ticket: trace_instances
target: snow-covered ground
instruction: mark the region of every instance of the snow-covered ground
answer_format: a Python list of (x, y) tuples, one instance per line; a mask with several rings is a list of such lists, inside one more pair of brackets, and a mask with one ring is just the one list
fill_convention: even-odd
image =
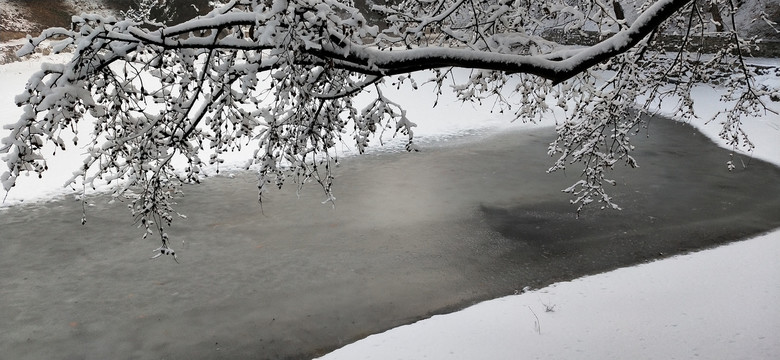
[[(469, 134), (475, 134), (509, 128), (540, 126), (551, 126), (554, 122), (553, 117), (531, 124), (512, 123), (509, 115), (488, 112), (485, 107), (457, 103), (453, 94), (444, 94), (440, 97), (439, 104), (433, 108), (435, 98), (432, 87), (421, 86), (421, 91), (410, 91), (410, 86), (403, 84), (399, 90), (389, 86), (386, 92), (394, 101), (404, 105), (417, 125), (414, 129), (415, 142), (423, 144), (440, 141)], [(0, 202), (0, 208), (11, 206), (24, 202), (43, 201), (74, 193), (74, 189), (63, 187), (76, 169), (73, 164), (81, 164), (85, 151), (86, 145), (73, 146), (69, 143), (67, 151), (57, 150), (56, 157), (50, 158), (48, 164), (49, 169), (40, 180), (34, 174), (17, 182), (15, 187), (6, 194), (0, 189), (0, 196), (5, 196), (4, 201)], [(0, 126), (16, 123), (22, 113), (22, 109), (14, 105), (14, 97), (23, 90), (28, 78), (46, 62), (67, 62), (72, 54), (66, 54), (43, 56), (38, 54), (29, 61), (17, 62), (0, 65), (0, 122)], [(394, 136), (392, 129), (384, 133), (381, 147), (378, 139), (372, 140), (368, 152), (391, 151), (403, 151), (407, 138), (401, 134)], [(251, 158), (253, 149), (246, 147), (242, 152), (224, 154), (224, 160), (219, 169), (221, 174), (242, 170), (245, 166), (246, 160)], [(351, 135), (346, 135), (344, 144), (337, 149), (339, 156), (353, 156), (357, 151), (349, 142)], [(85, 135), (91, 133), (91, 125), (83, 121), (79, 127), (83, 144)], [(214, 176), (216, 167), (203, 168), (205, 174)], [(8, 131), (3, 128), (0, 132), (0, 138), (5, 137)], [(45, 153), (49, 155), (56, 149), (52, 148)], [(208, 160), (208, 154), (200, 156)], [(98, 187), (98, 191), (107, 189)]]
[[(50, 172), (40, 179), (35, 179), (33, 174), (28, 178), (18, 182), (11, 192), (4, 194), (5, 198), (0, 208), (10, 206), (27, 201), (49, 200), (57, 196), (72, 192), (63, 187), (66, 181), (74, 170), (73, 164), (80, 164), (82, 149), (72, 149), (68, 151), (58, 153), (56, 160), (49, 162)], [(64, 54), (53, 56), (43, 57), (30, 61), (17, 62), (0, 65), (0, 126), (12, 124), (19, 120), (23, 110), (14, 104), (14, 97), (23, 90), (27, 81), (34, 72), (38, 71), (44, 61), (53, 62), (65, 62), (70, 58), (71, 54)], [(8, 130), (1, 129), (0, 136), (4, 137), (8, 134)]]
[[(780, 230), (756, 238), (715, 249), (618, 270), (486, 302), (452, 314), (438, 316), (372, 336), (326, 355), (323, 359), (533, 359), (601, 359), (742, 358), (759, 359), (780, 358), (780, 262)], [(537, 125), (510, 124), (507, 117), (443, 98), (435, 109), (417, 93), (398, 91), (394, 100), (405, 105), (418, 127), (414, 130), (420, 143), (438, 141), (468, 133), (476, 133), (511, 127), (551, 125), (553, 116)], [(81, 149), (75, 148), (58, 154), (56, 160), (49, 163), (50, 170), (43, 179), (23, 179), (8, 195), (3, 208), (25, 201), (40, 201), (70, 193), (61, 186), (70, 176), (73, 164), (80, 163)], [(13, 104), (13, 99), (42, 60), (0, 65), (0, 126), (15, 122), (22, 111)], [(748, 132), (757, 147), (753, 156), (780, 164), (780, 116), (768, 114), (760, 119), (744, 119)], [(706, 113), (714, 113), (721, 105), (717, 90), (702, 88), (696, 90), (696, 104)], [(710, 137), (717, 138), (717, 124), (706, 126), (695, 123)], [(758, 80), (780, 88), (776, 77), (766, 76)], [(402, 147), (401, 138), (389, 147)], [(780, 111), (780, 103), (770, 103), (775, 110)], [(349, 156), (351, 150), (347, 148), (342, 153)]]
[(780, 230), (763, 236), (714, 249), (560, 283), (538, 290), (484, 302), (455, 313), (438, 316), (372, 336), (344, 347), (321, 358), (331, 359), (600, 359), (776, 359), (780, 357), (780, 269)]

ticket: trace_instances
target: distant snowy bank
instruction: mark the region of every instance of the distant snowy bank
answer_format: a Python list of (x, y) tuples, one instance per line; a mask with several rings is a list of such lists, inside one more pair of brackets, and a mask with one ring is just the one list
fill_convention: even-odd
[[(394, 101), (405, 106), (413, 122), (418, 125), (414, 128), (415, 142), (422, 145), (472, 135), (485, 134), (503, 129), (514, 129), (554, 125), (554, 115), (534, 123), (512, 123), (510, 115), (491, 111), (489, 106), (480, 106), (468, 103), (462, 104), (450, 93), (441, 94), (437, 105), (434, 109), (435, 95), (432, 87), (421, 86), (420, 91), (410, 91), (403, 85), (399, 90), (388, 84), (386, 92)], [(57, 150), (56, 155), (48, 163), (49, 169), (40, 180), (32, 175), (27, 178), (21, 178), (0, 204), (0, 208), (25, 203), (51, 200), (52, 198), (76, 194), (83, 189), (72, 189), (63, 187), (76, 168), (73, 164), (80, 164), (85, 153), (85, 145), (74, 146), (70, 142), (66, 151)], [(71, 53), (36, 57), (31, 60), (0, 65), (0, 108), (4, 115), (0, 120), (0, 125), (4, 126), (15, 123), (22, 114), (22, 109), (13, 104), (15, 96), (22, 91), (28, 79), (46, 62), (63, 63), (70, 59)], [(217, 167), (211, 166), (203, 169), (206, 175), (226, 174), (243, 171), (246, 165), (246, 160), (251, 158), (253, 149), (248, 146), (241, 151), (224, 154), (224, 162)], [(403, 151), (406, 140), (405, 136), (400, 134), (394, 135), (392, 130), (388, 130), (379, 138), (372, 139), (368, 152)], [(345, 133), (343, 142), (337, 150), (339, 158), (358, 154), (352, 142), (352, 134)], [(85, 138), (91, 132), (91, 124), (84, 120), (79, 124), (81, 138)], [(97, 187), (96, 192), (107, 191), (107, 187)], [(3, 129), (0, 134), (4, 137), (8, 130)], [(208, 152), (201, 157), (208, 159)], [(96, 191), (86, 189), (88, 194)]]

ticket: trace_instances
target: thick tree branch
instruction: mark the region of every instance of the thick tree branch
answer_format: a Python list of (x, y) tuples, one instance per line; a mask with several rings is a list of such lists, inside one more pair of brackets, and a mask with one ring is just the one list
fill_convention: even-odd
[(505, 54), (467, 49), (431, 47), (385, 51), (369, 46), (352, 44), (341, 46), (324, 46), (320, 49), (310, 49), (306, 51), (320, 58), (338, 59), (337, 66), (342, 66), (347, 69), (374, 75), (393, 75), (444, 67), (458, 67), (501, 71), (509, 73), (524, 73), (539, 76), (559, 83), (568, 79), (599, 63), (612, 58), (631, 49), (667, 19), (693, 0), (661, 0), (646, 10), (630, 27), (591, 47), (540, 56)]

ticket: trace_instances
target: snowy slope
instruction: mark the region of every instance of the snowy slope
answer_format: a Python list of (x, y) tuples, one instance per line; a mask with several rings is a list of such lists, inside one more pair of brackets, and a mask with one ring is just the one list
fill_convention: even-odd
[(535, 291), (485, 302), (455, 313), (438, 316), (369, 337), (324, 356), (322, 360), (415, 359), (481, 359), (502, 360), (531, 359), (780, 359), (780, 274), (780, 230), (763, 236), (714, 249), (560, 283)]
[(29, 16), (23, 7), (17, 2), (6, 0), (0, 0), (0, 31), (31, 32), (35, 27), (35, 23), (29, 19)]
[[(773, 0), (747, 0), (740, 5), (735, 15), (736, 29), (745, 36), (758, 35), (780, 39), (780, 34), (769, 25), (767, 21), (780, 23), (780, 3)], [(21, 33), (37, 31), (54, 24), (42, 23), (28, 12), (18, 1), (0, 0), (0, 31), (12, 31)], [(110, 5), (110, 0), (61, 0), (66, 6), (70, 8), (73, 15), (78, 15), (82, 13), (89, 13), (110, 14), (115, 12)], [(641, 7), (645, 0), (621, 0), (620, 2), (624, 10), (627, 19), (630, 23), (637, 18), (637, 9)], [(726, 27), (731, 28), (730, 20)], [(705, 8), (704, 16), (708, 15)]]
[[(408, 91), (403, 87), (399, 90), (389, 86), (385, 91), (388, 96), (405, 106), (418, 126), (414, 128), (415, 142), (422, 145), (468, 134), (483, 133), (500, 129), (539, 126), (550, 126), (555, 123), (553, 118), (533, 124), (512, 123), (510, 114), (493, 113), (482, 107), (459, 103), (451, 92), (442, 94), (436, 107), (432, 106), (434, 101), (433, 88), (425, 84), (419, 91)], [(63, 187), (78, 164), (82, 163), (84, 148), (69, 146), (66, 151), (57, 151), (56, 158), (51, 158), (48, 164), (49, 169), (40, 180), (34, 177), (22, 178), (10, 192), (0, 191), (0, 196), (5, 196), (0, 204), (0, 208), (13, 206), (23, 202), (44, 201), (74, 193), (74, 189)], [(62, 63), (69, 59), (69, 54), (38, 56), (33, 60), (0, 65), (0, 109), (3, 115), (0, 119), (0, 127), (15, 123), (22, 114), (22, 109), (14, 105), (14, 97), (23, 90), (28, 78), (46, 62)], [(242, 151), (224, 154), (224, 163), (220, 164), (221, 173), (243, 169), (247, 159), (251, 158), (253, 149), (246, 146)], [(403, 151), (407, 140), (402, 136), (393, 137), (390, 130), (383, 138), (383, 146), (378, 146), (379, 140), (373, 140), (368, 152), (385, 151)], [(339, 156), (351, 156), (358, 152), (346, 142), (338, 148)], [(82, 121), (81, 133), (90, 133), (90, 125)], [(209, 175), (215, 174), (216, 167), (204, 167), (204, 172)], [(9, 130), (0, 129), (0, 137), (5, 137)], [(208, 158), (207, 154), (201, 157)]]
[(55, 21), (67, 21), (67, 14), (60, 14), (55, 18), (46, 18), (36, 17), (34, 13), (30, 10), (28, 6), (37, 6), (62, 8), (73, 15), (78, 15), (82, 13), (94, 13), (106, 15), (114, 13), (104, 0), (65, 0), (46, 2), (38, 2), (25, 4), (24, 2), (7, 0), (0, 0), (0, 31), (7, 31), (23, 33), (32, 33), (31, 35), (47, 27), (58, 25), (50, 22)]
[[(759, 36), (775, 40), (780, 40), (780, 34), (766, 21), (780, 23), (780, 2), (773, 0), (748, 0), (743, 2), (738, 7), (734, 17), (734, 25), (728, 15), (728, 9), (721, 9), (721, 15), (724, 20), (726, 29), (735, 29), (743, 36), (749, 37), (754, 36)], [(637, 9), (641, 7), (645, 0), (624, 0), (619, 2), (623, 5), (626, 18), (630, 23), (637, 18)], [(710, 21), (711, 16), (708, 12), (709, 8), (705, 6), (700, 5), (703, 12), (701, 15)], [(711, 31), (715, 31), (715, 26), (713, 24), (706, 30)], [(773, 26), (777, 29), (780, 29), (777, 24)]]

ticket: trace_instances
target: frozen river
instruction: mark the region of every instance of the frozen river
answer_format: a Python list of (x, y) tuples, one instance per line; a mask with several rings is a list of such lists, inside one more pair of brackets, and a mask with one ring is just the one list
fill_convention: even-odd
[(578, 172), (544, 174), (552, 161), (545, 153), (552, 129), (502, 133), (479, 141), (469, 137), (444, 145), (428, 144), (421, 153), (387, 153), (344, 159), (337, 171), (335, 208), (321, 204), (323, 196), (316, 184), (309, 185), (297, 196), (293, 187), (268, 193), (262, 212), (256, 201), (254, 176), (214, 177), (199, 186), (186, 188), (178, 209), (189, 217), (177, 221), (171, 233), (180, 263), (165, 258), (149, 261), (156, 240), (141, 240), (124, 203), (108, 204), (101, 198), (91, 198), (87, 226), (80, 226), (81, 203), (67, 200), (9, 208), (0, 212), (0, 350), (8, 359), (255, 359), (308, 358), (376, 332), (522, 289), (546, 284), (741, 239), (780, 226), (780, 169), (760, 161), (741, 158), (750, 166), (728, 173), (725, 163), (730, 157), (691, 127), (663, 119), (650, 121), (649, 140), (637, 136), (639, 169), (618, 169), (613, 195), (625, 211), (587, 211), (577, 220), (566, 195), (559, 191), (578, 180)]

